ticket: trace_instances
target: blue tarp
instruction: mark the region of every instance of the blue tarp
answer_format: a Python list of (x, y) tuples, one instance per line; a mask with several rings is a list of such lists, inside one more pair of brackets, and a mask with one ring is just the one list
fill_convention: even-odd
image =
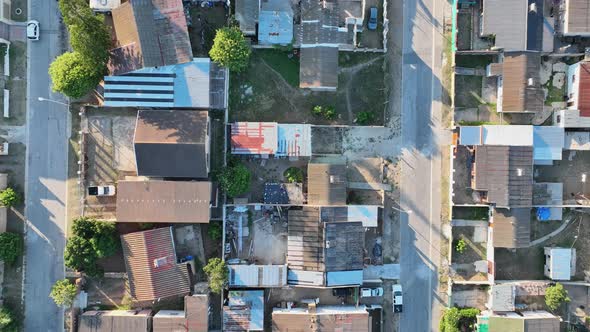
[(537, 219), (540, 221), (545, 221), (549, 220), (550, 216), (551, 216), (551, 212), (550, 208), (544, 207), (539, 207), (536, 212), (537, 216)]

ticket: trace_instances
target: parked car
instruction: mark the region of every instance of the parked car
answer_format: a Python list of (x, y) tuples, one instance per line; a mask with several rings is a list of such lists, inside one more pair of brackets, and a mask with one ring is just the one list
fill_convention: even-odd
[(108, 185), (104, 186), (92, 186), (88, 187), (88, 195), (91, 196), (111, 196), (115, 195), (116, 191), (115, 186), (111, 185)]
[(383, 296), (383, 289), (382, 287), (378, 287), (376, 288), (361, 288), (361, 297), (379, 297)]
[(368, 21), (367, 26), (369, 30), (375, 30), (377, 29), (378, 9), (375, 7), (371, 7), (370, 9), (370, 13)]
[(32, 20), (27, 23), (27, 27), (26, 31), (28, 40), (37, 41), (39, 40), (39, 36), (40, 30), (39, 22), (35, 20)]
[(393, 298), (393, 306), (394, 312), (396, 312), (401, 313), (403, 309), (402, 307), (403, 303), (402, 286), (399, 284), (394, 284), (392, 288)]

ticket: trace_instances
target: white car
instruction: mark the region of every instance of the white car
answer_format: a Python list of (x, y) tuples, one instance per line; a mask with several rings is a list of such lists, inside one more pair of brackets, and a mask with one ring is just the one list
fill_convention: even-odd
[(40, 28), (39, 22), (35, 20), (32, 20), (27, 23), (27, 27), (26, 31), (28, 40), (37, 41), (39, 40)]
[(88, 195), (91, 196), (114, 196), (116, 192), (115, 186), (111, 185), (107, 185), (105, 186), (92, 186), (88, 187)]
[(377, 287), (379, 288), (361, 288), (361, 297), (379, 297), (383, 296), (383, 288), (381, 287)]
[(402, 286), (399, 284), (395, 284), (392, 286), (393, 300), (393, 306), (394, 312), (396, 312), (401, 313), (403, 309), (402, 307), (403, 303)]

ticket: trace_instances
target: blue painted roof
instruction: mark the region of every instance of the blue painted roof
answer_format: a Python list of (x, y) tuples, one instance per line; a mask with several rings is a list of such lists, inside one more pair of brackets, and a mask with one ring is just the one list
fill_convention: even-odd
[(562, 160), (562, 153), (565, 142), (565, 137), (564, 128), (551, 126), (533, 126), (533, 134), (534, 160)]
[(361, 285), (363, 282), (363, 270), (355, 270), (351, 271), (341, 271), (327, 272), (327, 287), (333, 286), (356, 285)]
[(481, 126), (461, 126), (460, 129), (460, 145), (481, 145)]
[(286, 45), (292, 43), (293, 39), (293, 16), (292, 11), (286, 10), (261, 10), (259, 14), (258, 38), (259, 44), (277, 44)]

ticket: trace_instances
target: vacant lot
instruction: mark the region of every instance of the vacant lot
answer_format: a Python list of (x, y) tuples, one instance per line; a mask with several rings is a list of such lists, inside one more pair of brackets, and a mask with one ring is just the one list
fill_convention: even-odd
[(456, 107), (475, 108), (484, 103), (481, 96), (482, 90), (482, 77), (480, 76), (456, 75), (455, 80), (455, 92), (456, 90), (455, 101)]
[[(299, 88), (299, 59), (297, 53), (277, 50), (254, 50), (247, 70), (239, 74), (231, 74), (229, 107), (231, 121), (273, 121), (287, 123), (340, 124), (354, 124), (359, 113), (366, 112), (369, 116), (370, 120), (362, 124), (373, 125), (382, 125), (385, 99), (383, 65), (383, 56), (371, 54), (349, 54), (341, 52), (340, 57), (342, 58), (337, 92), (313, 92)], [(334, 108), (336, 115), (330, 119), (312, 114), (312, 110), (315, 105)]]
[(217, 29), (226, 25), (227, 24), (228, 14), (222, 2), (213, 2), (216, 4), (211, 7), (203, 7), (200, 5), (193, 5), (190, 10), (190, 15), (189, 34), (193, 51), (193, 55), (196, 57), (208, 57), (208, 53), (212, 46), (215, 33)]

